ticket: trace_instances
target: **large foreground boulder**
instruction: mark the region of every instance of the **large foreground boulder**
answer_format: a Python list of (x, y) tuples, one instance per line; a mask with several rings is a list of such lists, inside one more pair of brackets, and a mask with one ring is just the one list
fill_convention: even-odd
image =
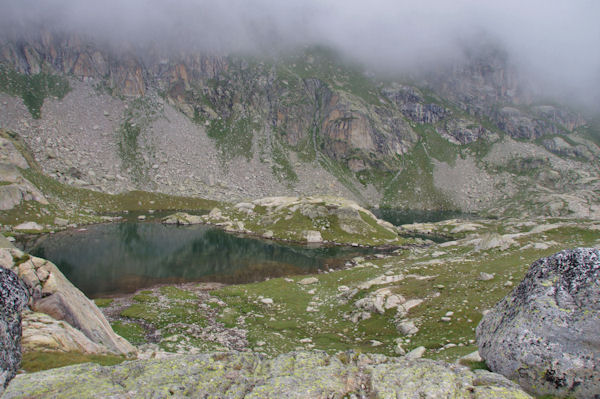
[(107, 367), (85, 364), (17, 376), (8, 387), (2, 399), (30, 397), (40, 398), (161, 398), (165, 397), (220, 398), (329, 398), (354, 397), (389, 398), (530, 398), (518, 386), (500, 375), (480, 370), (473, 372), (459, 366), (423, 359), (390, 358), (380, 355), (359, 355), (352, 353), (333, 355), (315, 351), (287, 353), (272, 359), (250, 352), (230, 352), (174, 356), (163, 359), (138, 360)]
[(0, 394), (9, 382), (15, 375), (19, 367), (21, 359), (21, 350), (20, 346), (21, 338), (21, 312), (27, 305), (29, 297), (27, 289), (23, 283), (13, 271), (0, 267)]
[(600, 251), (596, 249), (579, 248), (572, 250), (566, 250), (534, 262), (523, 280), (516, 289), (496, 305), (483, 319), (477, 329), (477, 339), (480, 353), (490, 369), (516, 381), (528, 391), (541, 395), (582, 398), (598, 398), (600, 393)]
[(135, 348), (123, 338), (114, 333), (110, 325), (98, 307), (73, 285), (68, 280), (53, 263), (41, 258), (30, 256), (17, 249), (0, 249), (0, 265), (15, 272), (23, 280), (30, 294), (30, 306), (34, 311), (44, 313), (57, 320), (63, 320), (74, 328), (80, 331), (93, 342), (107, 348), (99, 353), (127, 354), (136, 352)]

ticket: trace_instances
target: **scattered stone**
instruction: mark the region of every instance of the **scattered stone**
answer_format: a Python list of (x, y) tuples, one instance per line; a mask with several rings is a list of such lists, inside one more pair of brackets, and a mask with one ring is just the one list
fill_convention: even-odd
[(214, 207), (210, 212), (208, 216), (209, 219), (221, 219), (223, 215), (222, 216), (222, 211), (218, 208)]
[(19, 231), (43, 231), (44, 227), (35, 222), (24, 222), (14, 227), (14, 230)]
[(394, 349), (394, 353), (401, 356), (405, 355), (406, 353), (405, 349), (403, 347), (403, 339), (401, 338), (396, 338), (394, 341), (395, 344)]
[(65, 219), (59, 217), (55, 217), (54, 222), (55, 225), (62, 226), (67, 226), (69, 223), (69, 221)]
[(513, 286), (513, 282), (509, 280), (510, 281), (506, 281), (503, 285), (505, 287), (511, 287)]
[(392, 283), (404, 280), (404, 275), (390, 275), (392, 276), (384, 275), (381, 276), (373, 279), (358, 285), (358, 289), (365, 290), (370, 289), (374, 285), (380, 285)]
[(348, 317), (346, 317), (347, 319), (356, 324), (360, 321), (370, 319), (373, 315), (369, 312), (354, 312)]
[(408, 314), (409, 310), (423, 303), (423, 299), (410, 299), (412, 300), (407, 300), (405, 303), (398, 305), (397, 309), (397, 313), (399, 317), (403, 318), (404, 317)]
[(416, 326), (413, 321), (407, 320), (401, 320), (396, 326), (398, 331), (402, 334), (406, 336), (411, 336), (417, 333), (418, 333), (419, 330)]
[(315, 277), (308, 277), (298, 281), (298, 284), (304, 285), (308, 285), (317, 283), (320, 281)]
[(453, 228), (450, 232), (453, 234), (465, 232), (472, 232), (484, 227), (480, 224), (474, 223), (462, 223), (464, 224), (460, 224)]
[(183, 212), (178, 212), (168, 216), (162, 219), (162, 223), (166, 224), (189, 225), (201, 224), (204, 222), (202, 217), (197, 215), (191, 215), (187, 213)]
[(319, 231), (310, 230), (305, 233), (306, 242), (311, 243), (318, 243), (323, 241), (321, 234)]
[(498, 372), (516, 381), (527, 390), (539, 395), (581, 398), (592, 398), (600, 392), (600, 276), (600, 250), (588, 248), (578, 248), (559, 252), (549, 257), (540, 259), (532, 264), (523, 281), (508, 295), (483, 317), (476, 334), (479, 347), (479, 352), (491, 370)]
[(441, 321), (446, 322), (450, 322), (452, 320), (451, 317), (449, 317), (443, 316), (445, 317), (441, 317)]
[(480, 355), (478, 351), (475, 351), (462, 357), (458, 359), (457, 363), (462, 365), (466, 365), (467, 366), (473, 363), (476, 363), (484, 361), (483, 360)]
[(146, 219), (146, 216), (144, 215), (140, 215), (136, 218), (141, 221), (142, 221)]
[(267, 305), (272, 305), (274, 302), (272, 298), (262, 298), (261, 297), (260, 302)]
[(304, 339), (300, 339), (299, 342), (302, 343), (312, 343), (312, 339), (310, 338), (302, 338)]
[(488, 281), (494, 279), (494, 274), (492, 274), (484, 272), (480, 272), (479, 277), (478, 275), (478, 280), (483, 281)]
[(485, 236), (479, 240), (475, 246), (475, 251), (483, 251), (491, 249), (497, 248), (501, 250), (505, 250), (514, 245), (517, 244), (511, 236), (505, 235), (500, 235), (496, 233), (485, 234)]
[(273, 232), (274, 231), (269, 230), (265, 231), (262, 235), (263, 238), (267, 238), (268, 239), (273, 238), (274, 234)]
[(422, 357), (426, 351), (426, 348), (422, 346), (420, 346), (416, 348), (407, 353), (405, 357), (408, 359), (412, 360), (414, 359), (418, 359)]

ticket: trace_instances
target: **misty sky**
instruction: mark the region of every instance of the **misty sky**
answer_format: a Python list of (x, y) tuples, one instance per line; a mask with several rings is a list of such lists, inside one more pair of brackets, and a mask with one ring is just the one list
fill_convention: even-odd
[(172, 48), (194, 47), (201, 50), (222, 51), (262, 51), (315, 43), (329, 45), (366, 64), (369, 68), (393, 72), (439, 63), (460, 56), (462, 45), (483, 38), (498, 43), (504, 47), (513, 63), (521, 68), (522, 72), (553, 92), (561, 92), (587, 101), (600, 99), (600, 0), (371, 0), (365, 1), (343, 0), (44, 0), (0, 0), (0, 27), (17, 24), (34, 28), (40, 24), (84, 32), (113, 42), (128, 41), (165, 44)]

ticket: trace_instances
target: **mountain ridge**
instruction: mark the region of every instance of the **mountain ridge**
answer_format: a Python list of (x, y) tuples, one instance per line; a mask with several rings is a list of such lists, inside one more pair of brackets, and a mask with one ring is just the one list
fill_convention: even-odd
[(7, 78), (2, 88), (2, 126), (23, 135), (45, 172), (62, 181), (107, 192), (121, 192), (136, 189), (199, 196), (212, 199), (252, 199), (271, 195), (330, 194), (354, 199), (365, 205), (418, 209), (446, 209), (502, 215), (506, 213), (598, 217), (598, 145), (589, 137), (590, 124), (579, 114), (553, 104), (536, 103), (521, 83), (505, 54), (488, 47), (469, 50), (469, 62), (440, 68), (416, 79), (393, 80), (374, 77), (325, 47), (308, 47), (290, 55), (273, 57), (184, 53), (169, 57), (157, 51), (114, 50), (82, 36), (44, 32), (19, 41), (5, 39), (0, 46), (0, 63), (18, 79), (43, 75), (62, 77), (72, 88), (62, 99), (45, 98), (40, 120), (26, 114)]

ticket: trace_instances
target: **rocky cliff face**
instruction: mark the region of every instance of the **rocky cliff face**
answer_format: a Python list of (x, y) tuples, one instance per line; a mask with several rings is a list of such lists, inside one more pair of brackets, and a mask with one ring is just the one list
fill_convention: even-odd
[[(531, 199), (544, 190), (564, 196), (566, 182), (576, 182), (577, 189), (589, 191), (588, 197), (597, 198), (599, 146), (588, 138), (590, 128), (580, 115), (554, 105), (538, 104), (523, 86), (505, 54), (492, 48), (470, 49), (465, 60), (418, 78), (418, 84), (372, 78), (340, 59), (334, 52), (321, 48), (306, 48), (290, 56), (260, 57), (188, 53), (176, 54), (130, 46), (110, 47), (78, 35), (44, 32), (26, 37), (4, 38), (0, 45), (0, 62), (3, 66), (1, 125), (22, 134), (46, 172), (68, 182), (112, 192), (138, 188), (224, 199), (243, 199), (286, 194), (336, 194), (356, 199), (363, 203), (420, 209), (443, 208), (502, 213), (512, 198), (523, 196)], [(46, 101), (32, 85), (14, 83), (41, 74), (60, 75), (70, 81), (71, 91), (61, 100), (52, 100), (52, 84), (45, 85)], [(469, 169), (463, 170), (465, 178), (441, 184), (436, 176), (453, 168), (460, 158), (475, 166), (476, 173)], [(507, 155), (506, 145), (514, 140), (524, 140), (535, 146), (535, 155), (520, 151), (516, 168)], [(479, 176), (489, 181), (489, 193), (474, 201), (469, 185)], [(31, 110), (27, 95), (44, 104), (40, 119), (31, 118), (19, 103), (19, 95)], [(562, 205), (549, 205), (557, 215), (573, 212), (565, 199)], [(502, 153), (503, 164), (488, 162), (484, 156), (494, 151)], [(506, 183), (521, 177), (522, 185)], [(587, 214), (596, 212), (585, 204)], [(508, 199), (505, 207), (499, 200)]]

